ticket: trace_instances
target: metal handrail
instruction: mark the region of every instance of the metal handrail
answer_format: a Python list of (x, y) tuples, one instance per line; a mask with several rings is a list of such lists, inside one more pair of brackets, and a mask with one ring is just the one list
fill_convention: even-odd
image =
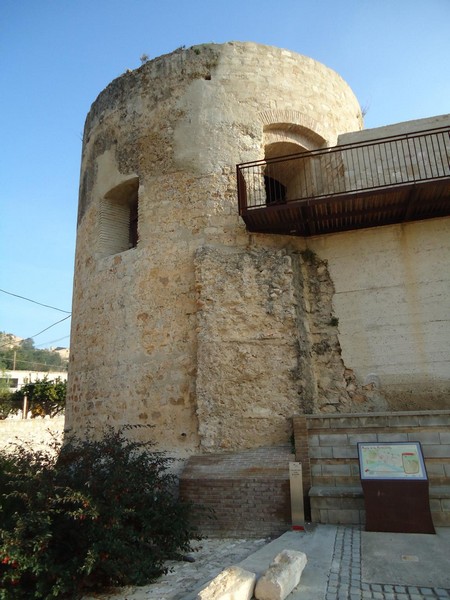
[(381, 189), (415, 184), (432, 180), (450, 177), (450, 125), (413, 133), (408, 133), (355, 143), (351, 143), (264, 160), (252, 161), (237, 165), (239, 211), (240, 215), (255, 208), (276, 206), (294, 201), (306, 204), (344, 194), (358, 193)]

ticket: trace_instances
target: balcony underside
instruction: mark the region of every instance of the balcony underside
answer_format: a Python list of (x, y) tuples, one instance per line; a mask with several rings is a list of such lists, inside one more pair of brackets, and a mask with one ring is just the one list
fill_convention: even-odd
[(303, 236), (310, 236), (426, 219), (450, 215), (450, 178), (444, 178), (418, 183), (354, 192), (289, 201), (283, 203), (241, 210), (241, 215), (249, 231), (263, 233)]

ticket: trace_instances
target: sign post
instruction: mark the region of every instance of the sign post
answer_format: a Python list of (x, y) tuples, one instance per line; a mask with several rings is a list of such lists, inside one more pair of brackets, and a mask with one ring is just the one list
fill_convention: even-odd
[(305, 519), (304, 518), (304, 504), (303, 493), (302, 470), (302, 466), (300, 462), (289, 462), (290, 489), (291, 506), (292, 528), (294, 530), (304, 530)]
[(358, 442), (358, 452), (361, 483), (363, 488), (366, 513), (366, 531), (414, 533), (435, 533), (429, 505), (429, 484), (421, 447), (419, 442), (392, 442), (366, 443)]

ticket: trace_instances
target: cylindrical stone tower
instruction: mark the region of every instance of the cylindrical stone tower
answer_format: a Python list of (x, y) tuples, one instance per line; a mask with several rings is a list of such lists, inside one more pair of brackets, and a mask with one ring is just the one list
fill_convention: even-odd
[[(219, 45), (210, 44), (181, 49), (148, 62), (113, 81), (94, 102), (86, 120), (81, 171), (66, 428), (79, 433), (88, 425), (100, 430), (105, 424), (153, 426), (136, 429), (136, 436), (153, 438), (162, 449), (191, 453), (204, 449), (248, 447), (285, 440), (289, 432), (284, 421), (303, 407), (297, 382), (306, 378), (305, 373), (294, 375), (296, 364), (298, 304), (291, 294), (292, 266), (284, 248), (303, 248), (301, 238), (248, 234), (237, 210), (235, 164), (335, 144), (338, 134), (361, 129), (361, 110), (349, 86), (335, 72), (307, 57), (272, 47), (236, 42)], [(261, 293), (268, 294), (269, 301), (258, 300)]]

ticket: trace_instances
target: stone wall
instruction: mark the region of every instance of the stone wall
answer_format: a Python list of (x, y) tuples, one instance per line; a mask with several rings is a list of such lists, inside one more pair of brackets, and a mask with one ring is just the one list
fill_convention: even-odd
[(297, 413), (351, 411), (384, 406), (383, 398), (370, 386), (362, 386), (357, 382), (353, 372), (344, 365), (332, 303), (334, 289), (326, 264), (311, 252), (260, 248), (232, 252), (228, 249), (203, 247), (196, 254), (196, 274), (198, 331), (197, 376), (197, 414), (202, 447), (206, 450), (256, 447), (265, 445), (269, 439), (273, 444), (285, 443), (291, 435), (291, 416)]
[(268, 438), (275, 443), (283, 443), (290, 436), (290, 417), (300, 404), (296, 372), (297, 366), (296, 303), (293, 281), (292, 260), (286, 253), (261, 249), (232, 253), (213, 248), (202, 248), (197, 254), (198, 334), (197, 414), (202, 445), (206, 448), (241, 448), (263, 445)]
[(296, 459), (304, 464), (304, 492), (310, 496), (312, 521), (324, 523), (365, 523), (364, 499), (360, 481), (357, 442), (420, 442), (428, 475), (431, 513), (435, 526), (450, 526), (450, 411), (444, 411), (374, 413), (370, 414), (314, 415), (294, 417), (294, 426), (296, 445)]
[(0, 420), (0, 449), (6, 449), (14, 444), (27, 445), (34, 449), (47, 448), (55, 440), (62, 441), (64, 429), (64, 415), (51, 418), (39, 418), (27, 419), (11, 418)]
[(429, 483), (431, 516), (436, 527), (450, 525), (450, 411), (446, 411), (336, 414), (332, 415), (300, 415), (293, 418), (295, 449), (281, 446), (229, 453), (212, 454), (190, 457), (180, 477), (180, 490), (183, 498), (203, 507), (197, 515), (197, 524), (205, 535), (277, 535), (291, 528), (289, 461), (301, 462), (305, 517), (315, 523), (338, 523), (362, 525), (365, 521), (365, 504), (360, 479), (357, 446), (357, 442), (421, 442)]
[[(361, 128), (361, 113), (356, 99), (346, 83), (336, 73), (312, 59), (283, 50), (249, 43), (231, 43), (222, 45), (203, 45), (162, 56), (115, 80), (99, 96), (88, 115), (85, 128), (82, 157), (67, 410), (67, 426), (78, 431), (90, 423), (100, 430), (107, 423), (117, 426), (125, 423), (155, 425), (152, 434), (161, 447), (189, 454), (199, 448), (205, 425), (199, 422), (207, 412), (208, 401), (198, 378), (213, 376), (204, 365), (198, 365), (198, 356), (205, 356), (204, 336), (196, 336), (200, 322), (213, 324), (213, 316), (197, 315), (195, 256), (200, 248), (213, 246), (219, 249), (244, 250), (253, 244), (237, 214), (235, 163), (264, 157), (267, 142), (275, 152), (279, 144), (289, 143), (300, 149), (306, 145), (333, 144), (340, 133)], [(123, 239), (123, 205), (129, 201), (128, 195), (118, 198), (137, 183), (139, 241), (135, 247), (108, 256), (116, 235)], [(272, 370), (273, 382), (267, 381), (259, 413), (263, 415), (281, 376)], [(285, 398), (297, 385), (289, 381), (281, 386), (279, 397)], [(275, 427), (274, 441), (287, 434), (285, 424)], [(292, 369), (294, 336), (290, 333), (291, 361), (282, 371)], [(259, 357), (269, 356), (268, 340), (259, 349)], [(220, 440), (205, 436), (209, 449)], [(108, 203), (114, 202), (114, 210), (104, 210)], [(288, 416), (284, 408), (279, 421)], [(289, 406), (299, 404), (296, 396)], [(198, 403), (197, 385), (202, 396)], [(248, 266), (254, 262), (249, 253)]]
[[(336, 73), (309, 58), (279, 49), (248, 43), (197, 46), (157, 58), (113, 81), (96, 99), (87, 118), (83, 143), (72, 321), (72, 337), (66, 417), (67, 428), (78, 433), (91, 424), (98, 432), (106, 425), (144, 425), (133, 429), (137, 437), (152, 437), (161, 448), (185, 457), (200, 452), (240, 449), (288, 443), (292, 414), (445, 408), (449, 406), (450, 277), (448, 268), (450, 219), (444, 218), (308, 238), (248, 233), (237, 211), (235, 163), (333, 144), (361, 128), (361, 112), (353, 93)], [(126, 227), (136, 209), (138, 239), (132, 242)]]
[(198, 507), (193, 520), (201, 533), (208, 536), (260, 537), (280, 535), (291, 527), (290, 485), (289, 480), (289, 464), (294, 458), (289, 447), (260, 448), (236, 453), (225, 453), (194, 456), (189, 459), (180, 478), (180, 493), (183, 500), (191, 502)]

